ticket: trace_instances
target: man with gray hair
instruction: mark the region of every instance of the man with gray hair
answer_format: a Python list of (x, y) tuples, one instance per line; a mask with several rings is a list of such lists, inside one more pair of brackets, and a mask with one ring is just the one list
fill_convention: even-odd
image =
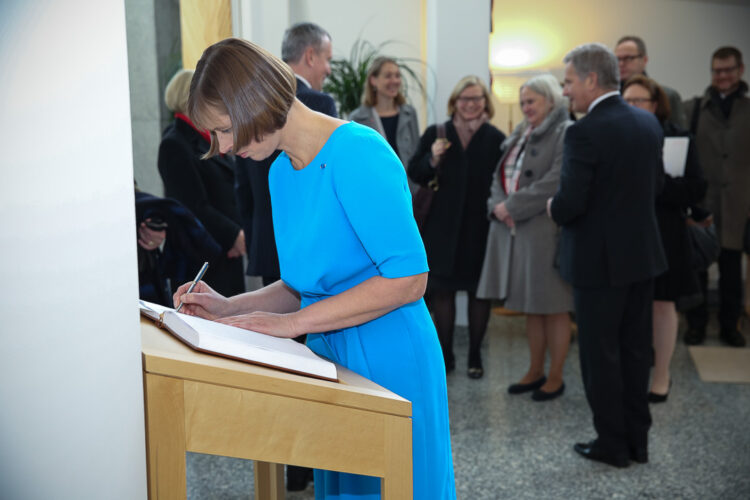
[(296, 23), (285, 31), (282, 41), (282, 60), (291, 67), (298, 79), (298, 86), (300, 79), (305, 86), (318, 92), (322, 90), (324, 80), (331, 72), (332, 47), (330, 34), (313, 22)]
[(565, 56), (564, 94), (569, 98), (573, 111), (588, 114), (568, 128), (565, 136), (560, 184), (557, 193), (548, 202), (548, 213), (562, 228), (559, 251), (561, 276), (572, 285), (579, 336), (581, 371), (587, 399), (591, 408), (597, 437), (592, 442), (576, 444), (573, 449), (584, 457), (618, 467), (628, 467), (630, 459), (641, 464), (648, 461), (647, 436), (651, 421), (647, 399), (652, 337), (653, 278), (665, 270), (666, 265), (655, 214), (655, 199), (664, 180), (662, 156), (663, 136), (662, 128), (653, 114), (627, 105), (619, 94), (619, 74), (616, 56), (602, 44), (587, 44), (575, 48)]

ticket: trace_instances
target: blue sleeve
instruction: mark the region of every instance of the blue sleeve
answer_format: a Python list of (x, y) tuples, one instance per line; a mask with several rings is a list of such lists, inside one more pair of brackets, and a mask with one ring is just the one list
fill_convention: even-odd
[(346, 151), (333, 170), (333, 184), (336, 195), (355, 233), (381, 276), (388, 278), (404, 277), (427, 272), (428, 268), (424, 247), (413, 216), (410, 192), (404, 169), (399, 159), (381, 136), (376, 132), (363, 126), (351, 124), (353, 131), (346, 141)]

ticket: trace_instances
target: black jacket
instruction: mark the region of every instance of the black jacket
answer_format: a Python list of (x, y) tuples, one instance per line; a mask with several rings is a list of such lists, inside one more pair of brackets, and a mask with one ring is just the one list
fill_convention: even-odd
[[(456, 277), (457, 273), (476, 283), (479, 278), (483, 261), (489, 224), (486, 214), (486, 202), (489, 194), (493, 173), (501, 156), (500, 146), (505, 138), (504, 134), (488, 123), (483, 124), (475, 133), (465, 151), (451, 120), (445, 123), (447, 140), (452, 143), (441, 161), (439, 177), (439, 189), (435, 194), (422, 233), (431, 274), (446, 277)], [(431, 147), (437, 136), (437, 126), (431, 125), (423, 134), (416, 152), (409, 163), (407, 171), (410, 178), (423, 187), (434, 177), (435, 169), (430, 165)]]
[(560, 270), (562, 277), (576, 287), (618, 287), (652, 278), (667, 269), (655, 214), (655, 202), (664, 182), (662, 153), (664, 132), (653, 114), (627, 105), (620, 96), (612, 96), (599, 103), (590, 113), (566, 130), (560, 186), (551, 204), (552, 219), (562, 227), (560, 243)]
[(174, 123), (165, 129), (159, 149), (158, 168), (164, 184), (166, 197), (176, 199), (192, 211), (223, 249), (223, 256), (212, 260), (205, 281), (225, 296), (245, 292), (241, 257), (229, 259), (225, 254), (232, 248), (241, 228), (233, 190), (235, 173), (233, 158), (226, 156), (215, 156), (207, 160), (201, 160), (201, 156), (208, 151), (210, 144), (194, 129), (184, 121), (176, 119)]

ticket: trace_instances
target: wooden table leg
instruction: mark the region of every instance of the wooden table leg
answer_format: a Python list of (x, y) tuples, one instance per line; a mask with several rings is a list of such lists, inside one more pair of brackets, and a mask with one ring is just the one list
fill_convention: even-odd
[(266, 462), (254, 461), (255, 495), (255, 500), (284, 500), (285, 496), (284, 479), (284, 465)]
[(148, 496), (150, 500), (178, 499), (182, 500), (186, 499), (186, 443), (184, 419), (183, 380), (145, 373), (144, 378), (146, 417), (147, 464), (148, 476)]
[(386, 471), (384, 476), (381, 480), (381, 500), (410, 500), (413, 496), (412, 457), (412, 440), (411, 419), (393, 416), (386, 418), (385, 435), (385, 459)]

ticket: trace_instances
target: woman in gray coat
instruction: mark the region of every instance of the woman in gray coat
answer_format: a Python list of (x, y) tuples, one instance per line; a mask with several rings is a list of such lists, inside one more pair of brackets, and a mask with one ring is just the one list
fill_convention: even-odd
[[(398, 64), (393, 59), (386, 57), (378, 57), (373, 62), (368, 71), (365, 87), (362, 98), (362, 105), (352, 112), (349, 116), (350, 120), (371, 127), (380, 133), (388, 142), (401, 160), (402, 164), (406, 166), (416, 150), (420, 138), (416, 111), (412, 106), (408, 105), (402, 91), (402, 79)], [(416, 186), (410, 181), (413, 191)]]
[[(533, 391), (532, 398), (537, 401), (553, 399), (564, 392), (562, 372), (570, 340), (570, 312), (573, 308), (572, 294), (569, 285), (564, 282), (554, 264), (558, 229), (546, 213), (546, 201), (557, 191), (562, 163), (563, 141), (566, 129), (570, 124), (567, 105), (564, 101), (559, 84), (552, 75), (541, 75), (529, 79), (520, 89), (521, 108), (526, 118), (503, 144), (504, 154), (495, 173), (488, 204), (488, 215), (491, 220), (483, 268), (477, 292), (478, 297), (500, 299), (508, 309), (526, 313), (526, 329), (530, 350), (530, 368), (519, 382), (508, 387), (511, 395)], [(549, 377), (544, 375), (545, 355), (548, 347), (551, 357)]]

